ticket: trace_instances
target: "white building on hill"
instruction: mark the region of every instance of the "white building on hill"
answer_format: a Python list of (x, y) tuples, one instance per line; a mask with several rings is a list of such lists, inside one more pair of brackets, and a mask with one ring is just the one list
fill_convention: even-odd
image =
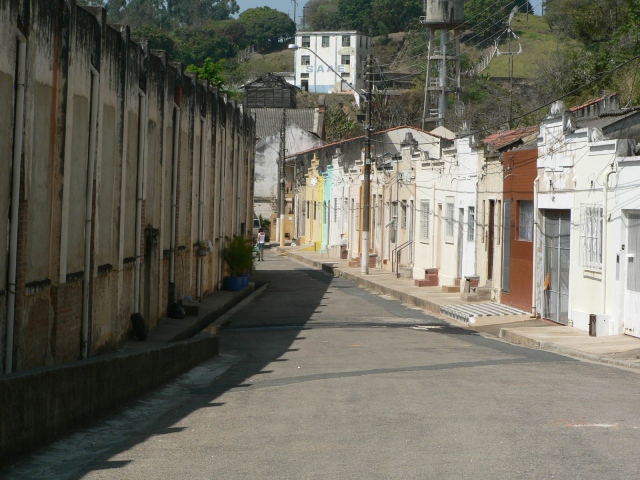
[(357, 89), (363, 88), (365, 84), (365, 75), (366, 57), (371, 51), (371, 37), (354, 31), (325, 31), (323, 32), (301, 32), (296, 34), (295, 43), (297, 47), (294, 66), (295, 76), (294, 84), (303, 90), (315, 93), (328, 93), (351, 92), (350, 83)]

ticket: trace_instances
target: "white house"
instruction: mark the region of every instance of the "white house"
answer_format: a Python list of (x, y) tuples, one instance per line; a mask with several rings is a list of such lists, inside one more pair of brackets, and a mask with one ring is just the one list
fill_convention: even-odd
[[(640, 200), (636, 194), (640, 185), (640, 158), (637, 154), (637, 133), (633, 128), (640, 120), (636, 110), (623, 111), (605, 108), (608, 115), (581, 117), (581, 107), (569, 111), (558, 101), (541, 124), (539, 143), (538, 176), (535, 183), (534, 298), (537, 311), (542, 317), (600, 335), (613, 335), (625, 332), (640, 337), (640, 269), (637, 257), (640, 253)], [(609, 97), (600, 100), (600, 104), (610, 101)], [(634, 138), (618, 138), (627, 134)]]
[(357, 90), (363, 88), (365, 84), (365, 71), (366, 57), (371, 51), (371, 37), (354, 31), (325, 31), (321, 32), (301, 32), (296, 34), (295, 41), (296, 48), (294, 70), (294, 84), (303, 90), (315, 93), (335, 93), (352, 91), (350, 84)]

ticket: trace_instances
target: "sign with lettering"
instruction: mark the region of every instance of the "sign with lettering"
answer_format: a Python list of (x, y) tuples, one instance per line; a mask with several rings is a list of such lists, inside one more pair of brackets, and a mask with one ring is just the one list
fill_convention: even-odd
[[(330, 66), (331, 68), (327, 65), (319, 64), (315, 66), (315, 72), (318, 73), (330, 72), (334, 71), (340, 73), (346, 72), (345, 65)], [(305, 65), (305, 73), (314, 73), (314, 66), (310, 65)]]

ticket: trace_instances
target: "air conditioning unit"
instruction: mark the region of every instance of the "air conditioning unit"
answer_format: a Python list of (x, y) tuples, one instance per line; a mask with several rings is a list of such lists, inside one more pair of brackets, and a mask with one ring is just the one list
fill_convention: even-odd
[(589, 336), (604, 336), (617, 335), (618, 331), (615, 331), (615, 323), (611, 315), (597, 314), (589, 314)]

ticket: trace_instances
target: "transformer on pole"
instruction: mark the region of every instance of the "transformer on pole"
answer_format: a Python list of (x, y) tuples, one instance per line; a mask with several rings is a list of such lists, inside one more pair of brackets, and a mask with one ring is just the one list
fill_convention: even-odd
[(460, 36), (459, 31), (464, 23), (464, 0), (424, 0), (425, 16), (420, 17), (420, 24), (427, 28), (428, 44), (428, 53), (422, 128), (427, 129), (443, 125), (447, 114), (448, 97), (452, 94), (458, 94), (460, 90)]

